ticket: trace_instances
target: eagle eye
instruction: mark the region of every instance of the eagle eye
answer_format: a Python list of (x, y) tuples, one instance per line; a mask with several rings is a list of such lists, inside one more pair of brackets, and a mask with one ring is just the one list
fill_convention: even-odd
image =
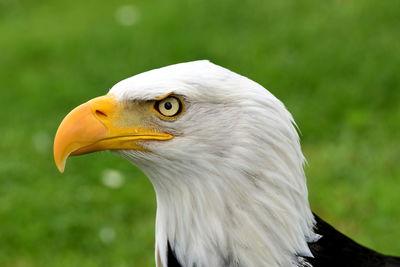
[(155, 102), (155, 104), (154, 108), (163, 116), (170, 118), (172, 118), (178, 115), (182, 112), (183, 106), (181, 99), (175, 96), (170, 96), (163, 99)]

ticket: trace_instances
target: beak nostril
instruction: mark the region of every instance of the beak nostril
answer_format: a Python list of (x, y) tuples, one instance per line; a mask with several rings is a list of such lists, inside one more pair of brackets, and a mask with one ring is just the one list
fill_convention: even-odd
[(96, 110), (95, 112), (97, 116), (102, 117), (108, 117), (105, 113), (99, 110)]

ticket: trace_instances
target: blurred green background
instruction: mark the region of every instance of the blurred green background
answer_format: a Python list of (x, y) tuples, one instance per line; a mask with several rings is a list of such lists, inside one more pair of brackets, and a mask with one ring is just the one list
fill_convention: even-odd
[(285, 103), (294, 116), (302, 132), (303, 148), (309, 164), (306, 168), (312, 209), (354, 239), (381, 252), (400, 255), (400, 133), (400, 4), (399, 0), (254, 1), (240, 0), (148, 1), (100, 1), (0, 0), (0, 138), (0, 266), (154, 266), (153, 254), (155, 207), (155, 196), (150, 183), (141, 172), (124, 160), (108, 152), (98, 153), (70, 159), (65, 175), (58, 174), (52, 160), (52, 139), (60, 121), (74, 107), (96, 96), (105, 94), (112, 85), (122, 79), (150, 69), (175, 63), (200, 59), (208, 59), (261, 83)]

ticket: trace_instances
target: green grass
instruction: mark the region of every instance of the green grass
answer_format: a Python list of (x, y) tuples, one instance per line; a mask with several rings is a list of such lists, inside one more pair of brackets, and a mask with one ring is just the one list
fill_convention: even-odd
[[(400, 78), (399, 73), (400, 51), (400, 2), (394, 0), (380, 1), (366, 0), (288, 1), (227, 1), (200, 0), (188, 1), (135, 1), (136, 23), (129, 26), (121, 25), (115, 17), (122, 5), (133, 5), (127, 1), (98, 1), (0, 0), (0, 78), (1, 82), (0, 111), (0, 266), (154, 266), (153, 253), (155, 198), (151, 185), (141, 172), (124, 160), (106, 152), (71, 158), (64, 176), (58, 173), (52, 160), (52, 139), (59, 123), (69, 110), (86, 100), (105, 93), (117, 81), (145, 70), (185, 61), (208, 59), (251, 78), (268, 88), (288, 106), (302, 131), (303, 148), (309, 163), (307, 167), (310, 200), (314, 210), (354, 239), (381, 252), (400, 255), (400, 207), (400, 122)], [(118, 169), (125, 178), (123, 186), (115, 189), (105, 186), (101, 177), (106, 169)]]

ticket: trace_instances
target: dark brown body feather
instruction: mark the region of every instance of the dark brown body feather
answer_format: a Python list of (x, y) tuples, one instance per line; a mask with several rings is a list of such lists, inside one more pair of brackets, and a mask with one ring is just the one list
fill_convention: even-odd
[(400, 267), (400, 258), (393, 257), (384, 255), (367, 248), (357, 243), (335, 229), (330, 225), (314, 214), (315, 218), (317, 222), (315, 232), (322, 236), (316, 243), (309, 243), (309, 246), (314, 258), (307, 258), (307, 261), (314, 267), (374, 267)]

